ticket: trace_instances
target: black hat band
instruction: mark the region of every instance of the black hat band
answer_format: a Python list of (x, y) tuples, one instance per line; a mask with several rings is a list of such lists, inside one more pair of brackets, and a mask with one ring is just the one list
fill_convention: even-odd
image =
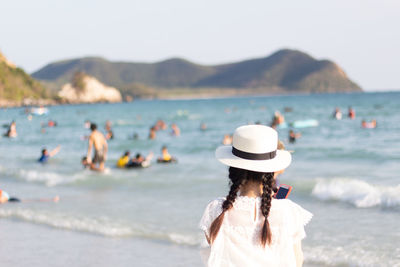
[(239, 150), (234, 147), (232, 147), (232, 154), (243, 159), (254, 160), (269, 160), (275, 158), (276, 154), (276, 150), (271, 152), (265, 153), (252, 153), (246, 152)]

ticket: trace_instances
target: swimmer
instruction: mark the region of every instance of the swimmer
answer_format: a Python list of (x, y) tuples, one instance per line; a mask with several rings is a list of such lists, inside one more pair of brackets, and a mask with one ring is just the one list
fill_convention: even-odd
[(111, 121), (107, 120), (105, 124), (105, 130), (108, 131), (106, 132), (111, 131), (111, 125), (112, 127)]
[(373, 129), (377, 127), (377, 122), (375, 119), (370, 122), (366, 122), (364, 119), (362, 122), (362, 128), (371, 129)]
[(151, 151), (146, 157), (145, 159), (140, 153), (136, 154), (135, 158), (132, 159), (126, 166), (126, 168), (142, 168), (149, 167), (151, 163), (151, 159), (152, 159), (154, 154)]
[(113, 132), (111, 126), (111, 121), (107, 120), (105, 126), (106, 134), (105, 136), (107, 140), (110, 140), (114, 138)]
[(0, 204), (3, 204), (9, 202), (59, 202), (60, 199), (59, 196), (57, 196), (53, 198), (48, 198), (30, 199), (21, 199), (14, 197), (10, 197), (8, 193), (0, 189)]
[(156, 137), (156, 129), (154, 126), (150, 128), (149, 137), (149, 139), (154, 140)]
[(49, 120), (47, 124), (48, 127), (56, 127), (57, 126), (57, 122), (52, 120)]
[(113, 131), (111, 130), (109, 131), (107, 131), (105, 138), (108, 140), (110, 140), (114, 138)]
[(163, 163), (176, 162), (176, 159), (174, 158), (170, 155), (166, 146), (163, 146), (161, 150), (162, 154), (157, 160), (158, 163)]
[(342, 118), (342, 114), (339, 108), (337, 107), (336, 107), (334, 112), (333, 114), (333, 118), (337, 120), (341, 120)]
[(295, 143), (297, 139), (301, 137), (301, 133), (296, 133), (292, 130), (290, 130), (289, 133), (289, 143)]
[(355, 110), (351, 107), (349, 107), (348, 112), (348, 117), (353, 120), (354, 118), (355, 120)]
[[(90, 164), (90, 169), (93, 170), (100, 171), (104, 171), (105, 162), (107, 158), (108, 146), (107, 142), (103, 134), (97, 130), (97, 125), (93, 123), (92, 123), (90, 127), (90, 128), (92, 132), (89, 137), (87, 154), (86, 159), (87, 157), (87, 163)], [(94, 147), (94, 154), (93, 161), (91, 157), (93, 147)]]
[(278, 125), (282, 124), (285, 120), (284, 116), (278, 111), (275, 111), (273, 118), (273, 120), (272, 124), (274, 125)]
[(224, 145), (231, 145), (232, 143), (232, 135), (226, 134), (225, 133), (222, 143)]
[(16, 122), (14, 121), (12, 121), (8, 128), (7, 132), (4, 135), (4, 136), (9, 138), (13, 138), (17, 137)]
[(284, 117), (279, 111), (275, 111), (274, 115), (273, 116), (271, 124), (270, 122), (270, 127), (273, 127), (271, 128), (276, 129), (276, 127), (285, 122), (285, 118)]
[(40, 158), (38, 160), (39, 163), (47, 163), (49, 158), (54, 156), (55, 155), (60, 151), (61, 146), (59, 144), (56, 148), (49, 152), (46, 148), (42, 149)]
[(117, 162), (117, 167), (120, 168), (125, 168), (126, 166), (129, 162), (130, 158), (129, 158), (130, 156), (130, 152), (128, 151), (126, 151), (123, 156), (121, 156)]
[(172, 133), (172, 135), (175, 136), (180, 136), (180, 130), (178, 126), (174, 123), (171, 125)]
[(85, 129), (89, 129), (91, 124), (92, 123), (88, 120), (87, 119), (84, 123), (84, 127)]
[(205, 123), (201, 123), (200, 128), (201, 131), (206, 131), (207, 129), (207, 125)]
[(160, 130), (166, 130), (167, 128), (167, 124), (162, 120), (160, 119), (156, 122), (155, 127), (157, 131)]

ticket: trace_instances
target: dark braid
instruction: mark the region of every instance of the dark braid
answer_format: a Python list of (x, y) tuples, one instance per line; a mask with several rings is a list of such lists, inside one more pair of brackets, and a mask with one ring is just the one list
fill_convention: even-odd
[(265, 218), (262, 230), (261, 237), (261, 243), (264, 247), (266, 243), (270, 244), (271, 240), (271, 232), (269, 226), (268, 220), (267, 220), (271, 205), (272, 193), (275, 185), (274, 180), (274, 173), (264, 173), (252, 171), (231, 167), (229, 169), (230, 189), (229, 193), (226, 198), (226, 199), (222, 204), (222, 211), (220, 215), (213, 221), (210, 227), (210, 235), (209, 240), (211, 244), (217, 236), (223, 221), (225, 212), (234, 206), (233, 204), (242, 185), (243, 185), (249, 181), (259, 182), (263, 184), (263, 189), (261, 205), (261, 211)]
[(237, 196), (237, 194), (243, 182), (246, 181), (247, 176), (245, 173), (242, 177), (238, 175), (230, 168), (229, 171), (230, 171), (229, 175), (230, 181), (230, 191), (222, 205), (222, 212), (213, 222), (210, 227), (210, 242), (212, 243), (215, 239), (218, 233), (223, 221), (224, 215), (226, 211), (233, 207), (233, 204)]
[(268, 216), (270, 211), (271, 206), (272, 194), (275, 188), (274, 184), (274, 174), (272, 173), (266, 173), (262, 175), (262, 180), (263, 190), (261, 204), (261, 211), (265, 218), (261, 234), (261, 244), (264, 246), (271, 243), (271, 237), (272, 237), (270, 228), (268, 220)]

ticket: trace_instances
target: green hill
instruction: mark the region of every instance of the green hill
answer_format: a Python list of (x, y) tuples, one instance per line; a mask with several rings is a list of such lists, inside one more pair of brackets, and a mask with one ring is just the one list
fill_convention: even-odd
[(335, 63), (325, 60), (317, 60), (302, 52), (290, 50), (281, 50), (268, 57), (259, 59), (249, 60), (224, 66), (220, 66), (216, 74), (196, 83), (196, 86), (203, 87), (253, 88), (270, 88), (277, 87), (289, 92), (334, 92), (361, 91), (361, 88), (349, 79), (344, 72)]
[(105, 83), (117, 87), (121, 87), (133, 83), (145, 84), (150, 86), (161, 87), (187, 87), (203, 78), (215, 73), (214, 67), (205, 67), (197, 65), (182, 59), (175, 58), (153, 64), (143, 63), (111, 62), (101, 58), (93, 57), (86, 58), (62, 61), (50, 64), (46, 66), (42, 69), (32, 74), (35, 78), (49, 82), (54, 82), (59, 85), (69, 81), (76, 72), (81, 71), (95, 77)]
[(11, 63), (0, 53), (0, 101), (7, 101), (16, 104), (22, 103), (23, 100), (28, 98), (32, 100), (45, 99), (49, 98), (49, 94), (45, 87), (44, 87), (37, 81), (27, 74), (22, 69), (17, 67)]
[(56, 88), (69, 81), (75, 72), (82, 71), (95, 77), (104, 83), (119, 88), (123, 92), (136, 91), (140, 86), (141, 90), (139, 94), (158, 91), (162, 89), (171, 91), (184, 88), (189, 91), (193, 92), (203, 89), (236, 89), (242, 91), (264, 93), (331, 92), (344, 92), (361, 91), (360, 87), (349, 79), (341, 68), (331, 61), (323, 60), (317, 60), (302, 52), (295, 50), (289, 50), (285, 49), (263, 58), (248, 60), (230, 64), (207, 66), (196, 64), (183, 59), (176, 58), (154, 63), (111, 62), (101, 58), (92, 57), (62, 61), (50, 64), (32, 74), (32, 76), (49, 84)]

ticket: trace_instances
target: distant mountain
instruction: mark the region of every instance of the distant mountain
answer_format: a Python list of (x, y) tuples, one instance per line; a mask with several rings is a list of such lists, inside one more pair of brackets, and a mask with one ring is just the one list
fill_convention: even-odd
[(255, 90), (266, 94), (271, 93), (345, 92), (362, 91), (360, 87), (349, 79), (341, 68), (333, 62), (326, 60), (317, 60), (300, 51), (284, 49), (264, 58), (248, 60), (229, 64), (210, 66), (199, 65), (183, 59), (176, 58), (154, 63), (143, 63), (111, 62), (101, 58), (92, 57), (62, 61), (50, 64), (32, 74), (32, 76), (56, 87), (70, 80), (74, 73), (81, 71), (95, 77), (102, 82), (121, 89), (123, 93), (135, 91), (139, 84), (143, 88), (151, 88), (156, 91), (161, 88), (166, 89), (187, 88), (193, 91), (200, 88), (213, 88), (246, 89), (250, 93)]
[(197, 82), (195, 86), (206, 87), (254, 88), (270, 88), (277, 87), (289, 92), (334, 92), (361, 91), (361, 88), (349, 79), (341, 68), (331, 61), (325, 60), (317, 60), (306, 54), (298, 51), (290, 50), (281, 50), (265, 58), (249, 60), (227, 65), (217, 66), (217, 73)]
[(215, 73), (215, 67), (210, 67), (200, 66), (182, 59), (175, 58), (153, 64), (149, 63), (139, 63), (111, 62), (101, 58), (92, 57), (77, 59), (62, 61), (50, 64), (32, 74), (32, 76), (38, 79), (59, 84), (69, 81), (75, 72), (82, 71), (94, 77), (107, 84), (117, 87), (125, 86), (132, 83), (136, 83), (145, 84), (150, 86), (163, 87), (186, 87), (190, 86), (198, 81)]
[(19, 68), (8, 60), (4, 55), (0, 53), (0, 106), (17, 105), (22, 104), (24, 101), (32, 103), (37, 101), (41, 99), (47, 99), (49, 96), (49, 92), (37, 81), (27, 74), (20, 68)]

